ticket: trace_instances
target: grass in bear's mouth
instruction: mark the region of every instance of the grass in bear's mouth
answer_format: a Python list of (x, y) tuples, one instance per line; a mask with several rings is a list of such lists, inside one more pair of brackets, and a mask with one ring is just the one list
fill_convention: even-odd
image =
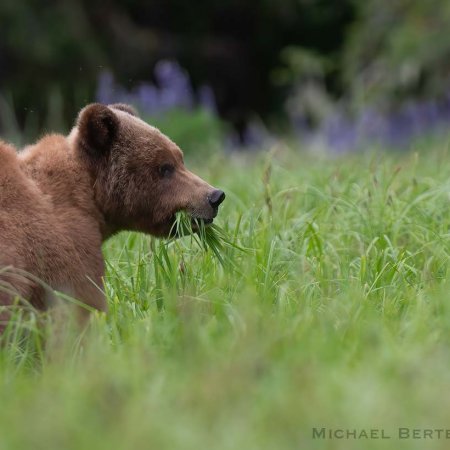
[(213, 223), (212, 219), (208, 220), (195, 218), (183, 211), (176, 213), (173, 227), (170, 234), (177, 236), (191, 236), (196, 243), (206, 251), (210, 250), (218, 260), (222, 266), (232, 262), (226, 259), (225, 252), (225, 247), (233, 247), (244, 252), (246, 250), (236, 245), (227, 234), (225, 230)]

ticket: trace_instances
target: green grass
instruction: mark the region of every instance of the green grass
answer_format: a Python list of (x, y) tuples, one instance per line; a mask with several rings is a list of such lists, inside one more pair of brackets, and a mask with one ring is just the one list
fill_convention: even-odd
[[(208, 231), (216, 242), (190, 237), (164, 243), (141, 235), (123, 233), (104, 244), (107, 267), (106, 289), (110, 308), (109, 317), (96, 316), (92, 327), (83, 337), (52, 331), (44, 349), (36, 331), (24, 340), (19, 333), (9, 345), (0, 350), (0, 449), (243, 449), (423, 449), (448, 449), (448, 440), (397, 440), (397, 427), (449, 429), (450, 341), (449, 255), (450, 251), (450, 152), (445, 144), (403, 155), (373, 154), (324, 157), (283, 149), (271, 154), (215, 157), (194, 171), (228, 193), (214, 229)], [(384, 428), (391, 440), (312, 440), (312, 427), (363, 428)], [(32, 318), (23, 323), (34, 329)]]

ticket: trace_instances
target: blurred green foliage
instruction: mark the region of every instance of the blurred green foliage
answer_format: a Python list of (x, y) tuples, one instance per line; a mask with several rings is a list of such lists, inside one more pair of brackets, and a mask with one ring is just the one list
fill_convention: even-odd
[(280, 54), (281, 68), (273, 73), (273, 81), (290, 86), (291, 95), (287, 103), (289, 112), (307, 116), (313, 120), (320, 120), (331, 108), (331, 104), (339, 99), (344, 99), (354, 107), (370, 105), (387, 109), (395, 108), (409, 99), (436, 99), (448, 93), (450, 86), (450, 36), (448, 32), (450, 25), (450, 2), (436, 0), (369, 0), (364, 2), (354, 0), (354, 20), (345, 27), (345, 37), (335, 53), (327, 54), (315, 51), (302, 45), (295, 45), (285, 48)]
[[(375, 103), (391, 107), (407, 98), (441, 96), (448, 88), (450, 41), (447, 31), (450, 25), (450, 3), (442, 0), (341, 0), (337, 2), (326, 0), (285, 0), (281, 2), (250, 0), (243, 2), (235, 0), (200, 0), (194, 9), (190, 2), (175, 0), (88, 0), (73, 1), (2, 0), (0, 4), (0, 95), (13, 111), (19, 129), (35, 130), (68, 128), (80, 107), (95, 99), (95, 90), (99, 74), (108, 68), (125, 88), (130, 88), (142, 81), (151, 82), (154, 65), (161, 59), (176, 59), (188, 72), (195, 87), (208, 82), (216, 94), (220, 116), (242, 131), (245, 124), (255, 113), (267, 120), (282, 117), (285, 109), (309, 113), (313, 120), (320, 120), (336, 101), (343, 98), (357, 104)], [(9, 125), (2, 113), (0, 117), (0, 133), (5, 134)]]
[(360, 101), (376, 101), (386, 103), (404, 99), (411, 96), (432, 96), (441, 95), (449, 89), (450, 53), (450, 2), (439, 0), (372, 0), (363, 2), (356, 2), (358, 12), (357, 19), (350, 29), (344, 49), (342, 68), (346, 88)]
[[(105, 57), (101, 42), (95, 34), (91, 24), (88, 19), (82, 2), (49, 0), (44, 3), (36, 0), (26, 0), (18, 2), (13, 0), (2, 0), (0, 7), (0, 24), (1, 28), (0, 49), (0, 80), (3, 94), (10, 95), (13, 101), (18, 120), (21, 124), (26, 120), (29, 110), (34, 110), (39, 113), (50, 112), (51, 107), (48, 103), (54, 101), (56, 91), (64, 97), (64, 110), (59, 112), (72, 119), (75, 109), (92, 99), (92, 92), (98, 67), (105, 63)], [(40, 118), (39, 126), (46, 126), (44, 119)]]
[(224, 135), (224, 124), (209, 112), (199, 108), (193, 111), (187, 111), (180, 109), (174, 109), (160, 116), (143, 117), (149, 123), (158, 128), (180, 146), (188, 159), (200, 161), (205, 156), (212, 153), (216, 150)]
[[(31, 108), (38, 113), (38, 129), (44, 127), (49, 105), (48, 99), (57, 88), (64, 100), (61, 115), (67, 125), (72, 123), (78, 109), (95, 98), (95, 91), (98, 75), (106, 69), (110, 69), (121, 85), (128, 89), (142, 81), (151, 82), (154, 64), (161, 59), (177, 60), (188, 72), (195, 87), (207, 83), (211, 85), (215, 93), (220, 115), (239, 128), (255, 113), (263, 117), (280, 114), (285, 92), (272, 82), (271, 72), (280, 66), (280, 52), (287, 46), (299, 44), (323, 54), (331, 54), (339, 48), (345, 28), (352, 16), (351, 0), (343, 0), (338, 4), (323, 0), (287, 0), (280, 2), (253, 0), (242, 2), (235, 0), (199, 0), (193, 8), (191, 2), (176, 0), (88, 0), (48, 0), (44, 3), (36, 0), (1, 0), (0, 5), (0, 78), (1, 94), (11, 96), (18, 123), (22, 127)], [(0, 132), (5, 132), (5, 123), (1, 121)]]

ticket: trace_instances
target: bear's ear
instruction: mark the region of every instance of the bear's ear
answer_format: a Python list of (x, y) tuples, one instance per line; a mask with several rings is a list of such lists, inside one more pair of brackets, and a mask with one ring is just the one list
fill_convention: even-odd
[(139, 117), (139, 115), (136, 109), (130, 105), (122, 103), (115, 103), (117, 104), (113, 104), (109, 105), (109, 107), (125, 112), (133, 116), (138, 117)]
[(91, 155), (99, 155), (108, 152), (117, 136), (119, 127), (119, 120), (115, 113), (107, 106), (100, 104), (91, 104), (82, 109), (78, 117), (77, 126), (80, 143)]

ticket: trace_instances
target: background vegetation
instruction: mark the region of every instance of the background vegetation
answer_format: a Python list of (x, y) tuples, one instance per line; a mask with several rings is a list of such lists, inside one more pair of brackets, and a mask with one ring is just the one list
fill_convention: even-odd
[[(339, 116), (351, 122), (365, 111), (380, 113), (388, 123), (371, 134), (361, 125), (351, 127), (347, 134), (386, 136), (387, 144), (404, 144), (398, 139), (391, 142), (389, 124), (399, 119), (391, 114), (401, 112), (400, 120), (407, 123), (406, 135), (415, 134), (417, 120), (425, 123), (424, 128), (432, 128), (438, 118), (445, 114), (440, 109), (444, 101), (447, 115), (450, 42), (447, 31), (450, 25), (450, 9), (448, 2), (411, 0), (330, 1), (326, 0), (284, 0), (280, 2), (262, 0), (236, 1), (213, 0), (196, 2), (195, 8), (188, 2), (176, 0), (154, 0), (146, 2), (135, 0), (46, 1), (45, 6), (34, 0), (3, 0), (0, 6), (2, 33), (0, 40), (0, 131), (10, 132), (7, 115), (13, 115), (22, 134), (24, 127), (32, 140), (44, 129), (68, 129), (81, 106), (98, 98), (98, 87), (105, 72), (112, 74), (117, 81), (116, 89), (137, 90), (142, 84), (162, 86), (154, 69), (161, 60), (177, 61), (189, 74), (189, 88), (196, 92), (205, 84), (211, 88), (216, 108), (214, 112), (236, 131), (238, 144), (248, 144), (246, 130), (257, 116), (273, 131), (293, 130), (305, 141), (305, 132), (320, 129), (329, 142), (339, 141), (330, 130), (329, 118)], [(413, 115), (404, 109), (411, 101), (428, 104)], [(344, 139), (344, 147), (354, 147), (352, 140)], [(347, 128), (340, 119), (338, 128)]]
[[(33, 319), (21, 321), (27, 336), (19, 333), (0, 352), (0, 449), (71, 449), (90, 448), (245, 449), (338, 448), (447, 449), (447, 439), (397, 440), (397, 427), (447, 429), (449, 401), (445, 393), (449, 383), (450, 311), (448, 300), (450, 257), (449, 213), (448, 145), (441, 145), (400, 156), (381, 154), (346, 156), (333, 159), (296, 154), (298, 149), (280, 149), (273, 155), (218, 157), (194, 169), (228, 193), (217, 222), (227, 231), (231, 240), (245, 251), (228, 246), (222, 254), (230, 263), (222, 266), (212, 253), (204, 251), (187, 238), (168, 243), (135, 234), (121, 234), (104, 245), (108, 268), (105, 287), (111, 314), (97, 318), (90, 332), (83, 339), (50, 327), (45, 352)], [(384, 428), (391, 440), (312, 440), (312, 427), (361, 428)]]

